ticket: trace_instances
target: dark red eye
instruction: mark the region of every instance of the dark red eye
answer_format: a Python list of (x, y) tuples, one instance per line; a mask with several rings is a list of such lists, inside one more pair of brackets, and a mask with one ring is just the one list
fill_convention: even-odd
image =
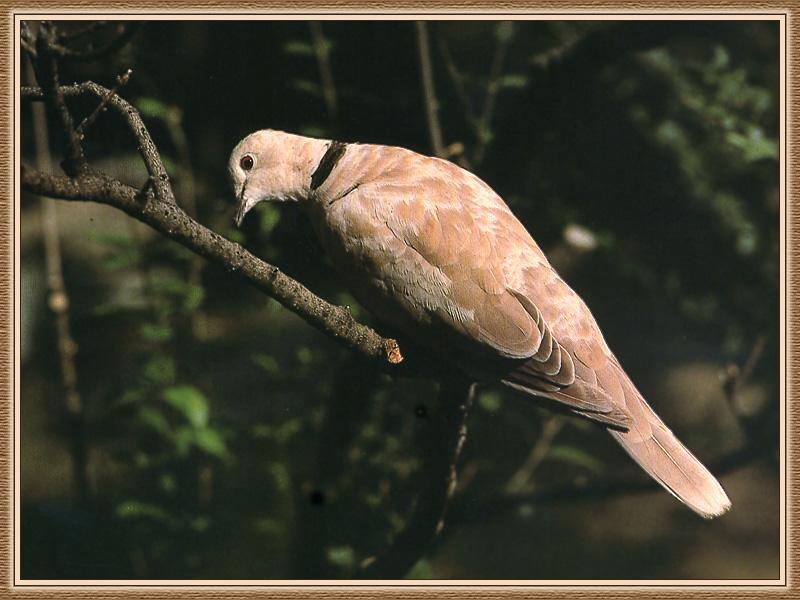
[(254, 161), (253, 157), (249, 155), (246, 155), (241, 158), (240, 162), (240, 166), (244, 171), (248, 171), (252, 169), (254, 165)]

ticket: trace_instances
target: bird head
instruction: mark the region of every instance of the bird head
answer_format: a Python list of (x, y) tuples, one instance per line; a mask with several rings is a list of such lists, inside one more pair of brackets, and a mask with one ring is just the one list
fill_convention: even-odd
[(232, 152), (228, 164), (229, 176), (238, 202), (235, 219), (237, 226), (241, 226), (245, 216), (250, 210), (262, 201), (296, 201), (304, 199), (309, 193), (310, 178), (309, 169), (314, 165), (315, 155), (324, 151), (324, 142), (279, 131), (266, 129), (254, 132), (240, 141)]
[(259, 202), (272, 199), (274, 184), (269, 180), (275, 178), (270, 176), (270, 162), (276, 162), (270, 160), (270, 138), (269, 131), (258, 131), (246, 137), (239, 142), (232, 152), (228, 164), (228, 172), (237, 200), (237, 208), (235, 218), (236, 225), (240, 226), (246, 214)]

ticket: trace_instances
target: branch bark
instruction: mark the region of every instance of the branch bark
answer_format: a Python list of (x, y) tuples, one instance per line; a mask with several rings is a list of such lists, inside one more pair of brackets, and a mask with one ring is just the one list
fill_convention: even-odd
[(396, 364), (403, 360), (396, 340), (384, 338), (372, 329), (355, 321), (350, 313), (344, 308), (332, 305), (317, 296), (300, 283), (284, 274), (276, 267), (258, 258), (237, 244), (208, 229), (191, 218), (175, 204), (159, 200), (151, 190), (143, 192), (95, 171), (90, 170), (76, 178), (52, 175), (22, 167), (21, 188), (35, 194), (65, 200), (85, 200), (110, 205), (149, 225), (162, 234), (233, 273), (237, 273), (311, 324), (336, 340), (368, 357)]
[[(138, 144), (138, 149), (157, 195), (163, 201), (174, 204), (175, 199), (165, 167), (154, 142), (143, 122), (139, 113), (132, 105), (108, 89), (93, 82), (90, 81), (75, 85), (63, 86), (58, 87), (58, 94), (63, 98), (84, 95), (93, 95), (98, 97), (102, 103), (113, 108), (122, 115)], [(42, 89), (31, 87), (22, 87), (21, 94), (24, 99), (39, 100), (44, 99), (46, 95)]]
[[(114, 206), (202, 256), (240, 274), (257, 287), (331, 337), (371, 358), (384, 360), (391, 364), (399, 364), (403, 359), (396, 341), (381, 336), (371, 328), (356, 322), (346, 309), (329, 304), (298, 282), (282, 273), (278, 268), (259, 259), (240, 246), (199, 224), (178, 207), (163, 164), (157, 149), (137, 110), (109, 89), (92, 82), (85, 82), (77, 85), (56, 87), (52, 93), (61, 98), (87, 94), (95, 95), (122, 115), (134, 136), (150, 177), (143, 190), (137, 190), (86, 166), (76, 177), (62, 177), (22, 168), (22, 188), (36, 194), (67, 200), (89, 200)], [(30, 100), (44, 100), (48, 95), (39, 87), (22, 88), (22, 98)], [(72, 126), (71, 117), (64, 127)]]

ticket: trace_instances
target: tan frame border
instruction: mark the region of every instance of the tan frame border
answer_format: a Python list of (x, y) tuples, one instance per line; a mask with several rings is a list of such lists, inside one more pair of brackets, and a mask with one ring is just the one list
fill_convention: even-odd
[[(275, 598), (316, 596), (350, 598), (380, 596), (413, 598), (425, 595), (491, 597), (499, 594), (530, 598), (570, 593), (603, 598), (619, 598), (642, 594), (672, 598), (688, 593), (693, 597), (708, 597), (722, 594), (740, 596), (768, 592), (794, 595), (790, 549), (797, 538), (790, 508), (796, 449), (789, 450), (787, 441), (793, 408), (787, 403), (799, 375), (789, 367), (797, 329), (790, 304), (790, 280), (797, 255), (796, 230), (788, 193), (798, 189), (787, 168), (798, 158), (791, 124), (798, 115), (792, 101), (800, 85), (790, 70), (796, 55), (799, 27), (790, 6), (770, 3), (719, 3), (708, 5), (691, 2), (678, 7), (661, 1), (650, 5), (601, 2), (563, 6), (555, 0), (540, 4), (514, 1), (445, 4), (437, 0), (434, 5), (426, 4), (422, 18), (537, 18), (571, 18), (652, 19), (663, 17), (674, 19), (718, 18), (781, 19), (781, 45), (787, 49), (781, 57), (781, 97), (781, 206), (782, 210), (781, 299), (781, 454), (783, 478), (781, 484), (781, 581), (706, 581), (687, 584), (681, 581), (638, 582), (490, 581), (377, 582), (309, 581), (214, 581), (180, 582), (98, 581), (94, 582), (18, 581), (18, 559), (19, 523), (15, 508), (18, 504), (18, 455), (11, 444), (3, 444), (1, 456), (10, 476), (0, 495), (8, 510), (0, 549), (8, 567), (3, 589), (15, 594), (75, 597), (139, 597), (196, 596), (214, 593), (236, 596), (259, 591)], [(234, 8), (215, 3), (193, 6), (181, 0), (172, 4), (170, 13), (151, 14), (164, 6), (152, 0), (145, 0), (134, 6), (105, 6), (96, 2), (57, 5), (47, 1), (21, 11), (8, 6), (3, 24), (10, 69), (3, 70), (4, 122), (13, 144), (19, 143), (18, 122), (13, 122), (17, 82), (10, 75), (19, 73), (18, 54), (14, 49), (17, 19), (20, 14), (69, 18), (67, 12), (84, 17), (100, 12), (113, 14), (116, 18), (184, 19), (200, 12), (205, 19), (236, 19), (255, 11), (263, 19), (302, 19), (312, 12), (319, 18), (334, 18), (338, 15), (362, 19), (385, 18), (410, 19), (420, 14), (421, 4), (407, 0), (383, 4), (372, 2), (285, 3), (271, 2), (258, 6), (249, 1)], [(1, 286), (7, 318), (1, 325), (9, 343), (0, 347), (0, 356), (7, 368), (0, 372), (0, 380), (11, 393), (0, 408), (0, 423), (9, 443), (18, 438), (19, 375), (15, 370), (18, 364), (19, 224), (15, 219), (19, 190), (16, 180), (18, 149), (16, 145), (2, 156), (5, 177), (15, 202), (2, 205), (5, 228), (0, 229), (0, 238), (9, 258), (0, 276), (7, 285)]]

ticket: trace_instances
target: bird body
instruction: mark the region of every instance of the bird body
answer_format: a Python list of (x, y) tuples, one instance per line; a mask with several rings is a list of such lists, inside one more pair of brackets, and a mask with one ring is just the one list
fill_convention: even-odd
[(475, 379), (494, 381), (606, 426), (627, 452), (667, 490), (706, 518), (724, 513), (731, 504), (718, 482), (676, 438), (646, 403), (612, 353), (586, 304), (558, 275), (534, 240), (502, 199), (479, 177), (447, 161), (422, 155), (403, 148), (366, 144), (345, 144), (263, 129), (241, 140), (231, 155), (229, 170), (239, 202), (238, 223), (255, 204), (264, 200), (298, 200), (309, 216), (324, 250), (359, 301), (375, 315), (450, 362)]

